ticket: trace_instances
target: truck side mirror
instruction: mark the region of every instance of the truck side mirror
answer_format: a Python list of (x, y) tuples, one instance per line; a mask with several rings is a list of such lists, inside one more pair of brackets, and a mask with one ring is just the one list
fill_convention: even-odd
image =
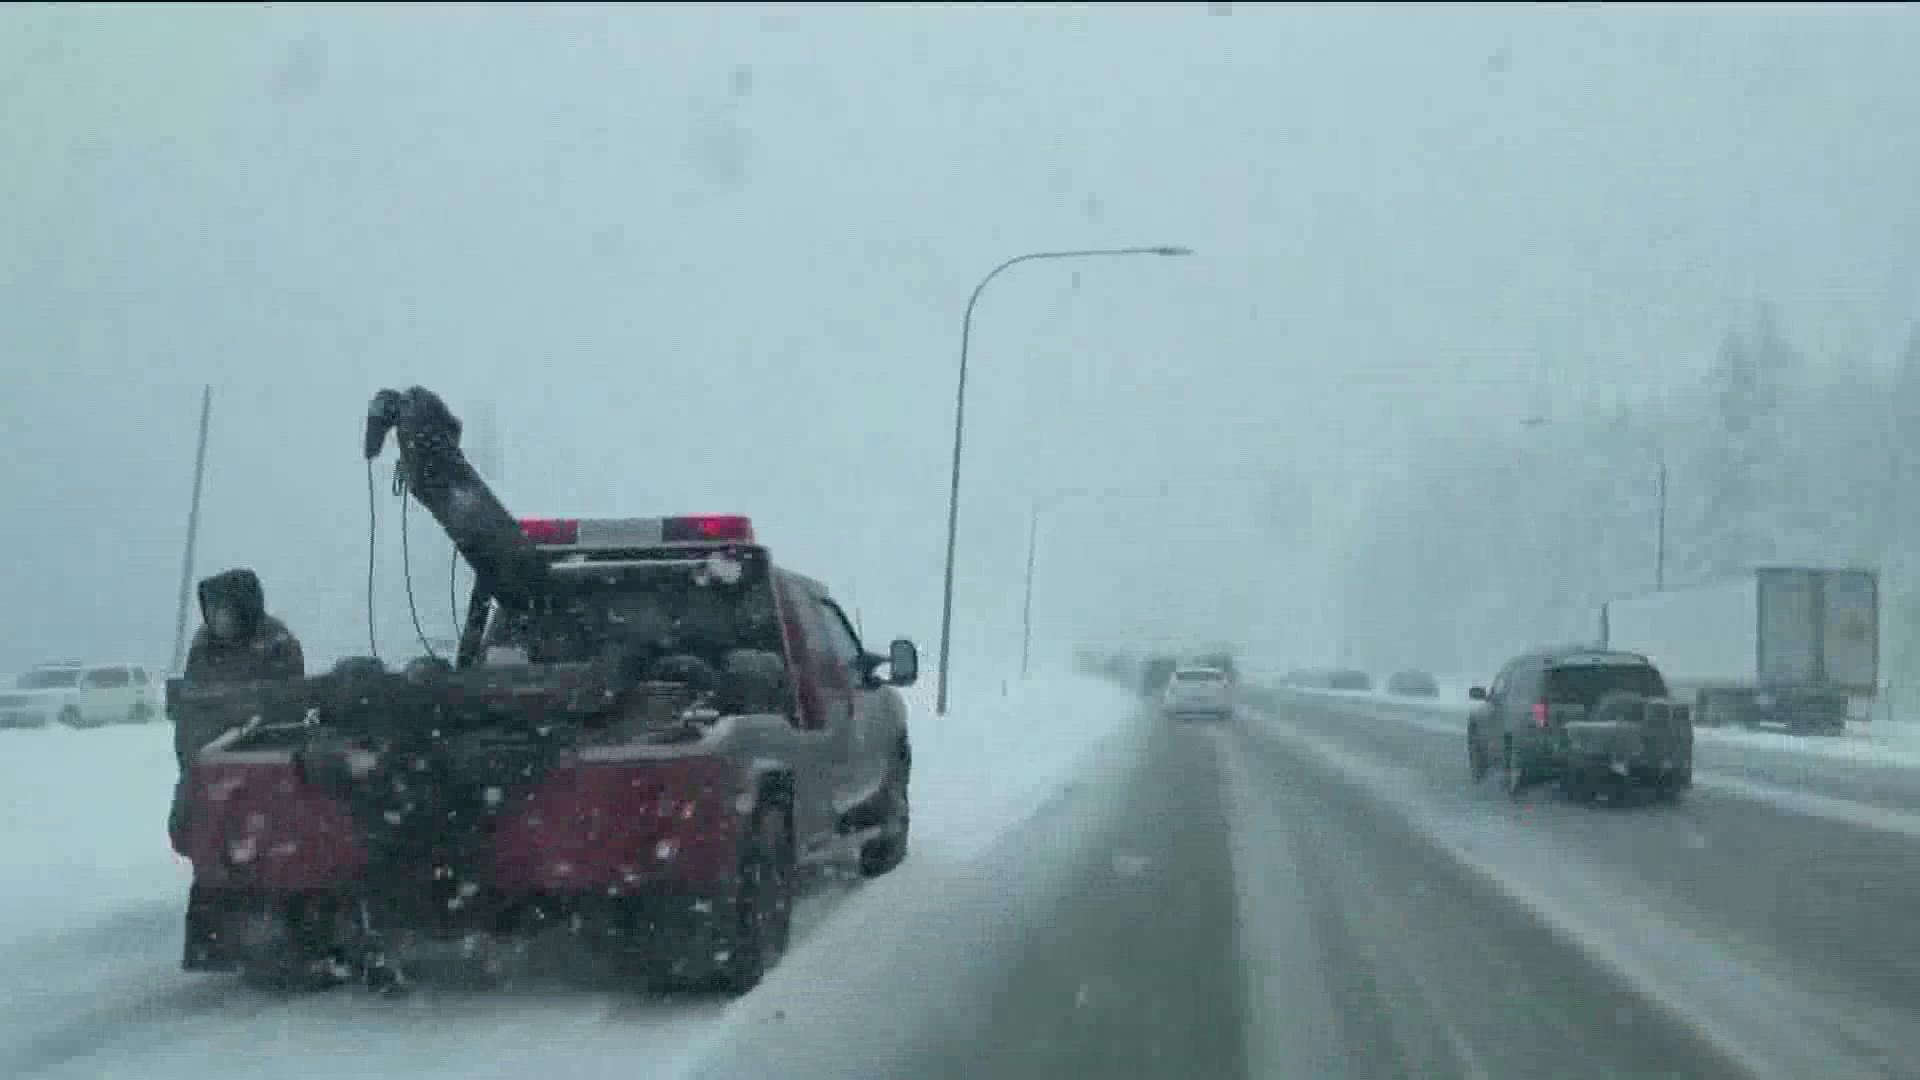
[(1475, 686), (1470, 688), (1468, 696), (1472, 701), (1486, 701), (1488, 696), (1485, 687)]
[(908, 687), (914, 685), (918, 676), (918, 658), (917, 649), (912, 641), (903, 638), (894, 640), (890, 645), (888, 657), (888, 683), (896, 687)]

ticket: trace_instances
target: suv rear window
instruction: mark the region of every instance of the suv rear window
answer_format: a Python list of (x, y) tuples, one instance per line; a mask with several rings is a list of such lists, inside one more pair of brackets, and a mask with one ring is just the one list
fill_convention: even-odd
[(87, 672), (83, 680), (83, 687), (94, 689), (115, 689), (127, 687), (132, 683), (129, 671), (124, 668), (99, 668)]
[(1602, 695), (1615, 691), (1625, 691), (1648, 697), (1666, 697), (1667, 689), (1659, 672), (1652, 666), (1642, 663), (1617, 663), (1613, 664), (1587, 664), (1550, 668), (1546, 675), (1546, 696), (1549, 702), (1560, 704), (1581, 704), (1591, 709)]

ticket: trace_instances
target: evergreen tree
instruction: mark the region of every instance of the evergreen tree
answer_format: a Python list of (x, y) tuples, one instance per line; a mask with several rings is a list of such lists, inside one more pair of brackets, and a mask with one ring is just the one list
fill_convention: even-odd
[(1750, 333), (1728, 332), (1708, 379), (1715, 406), (1713, 431), (1716, 441), (1708, 456), (1706, 520), (1701, 525), (1707, 544), (1707, 572), (1713, 576), (1735, 574), (1775, 557), (1779, 553), (1778, 507), (1793, 494), (1782, 490), (1780, 406), (1800, 359), (1781, 333), (1773, 308), (1763, 304)]

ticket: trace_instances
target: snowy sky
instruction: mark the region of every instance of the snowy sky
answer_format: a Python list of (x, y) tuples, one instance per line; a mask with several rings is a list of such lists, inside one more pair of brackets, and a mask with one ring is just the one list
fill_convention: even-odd
[[(0, 584), (16, 612), (0, 665), (82, 654), (165, 662), (171, 640), (199, 384), (216, 388), (199, 570), (255, 565), (275, 610), (324, 655), (363, 641), (367, 499), (356, 431), (373, 390), (421, 382), (498, 419), (507, 503), (519, 512), (750, 512), (777, 555), (853, 600), (870, 635), (935, 643), (960, 310), (979, 276), (1009, 254), (1056, 248), (1185, 244), (1197, 257), (1023, 265), (993, 284), (974, 325), (955, 651), (1006, 653), (1017, 637), (1028, 498), (1069, 487), (1130, 492), (1063, 502), (1045, 518), (1035, 619), (1043, 652), (1116, 634), (1240, 634), (1285, 650), (1316, 631), (1346, 501), (1421, 428), (1508, 423), (1610, 386), (1654, 387), (1697, 376), (1729, 322), (1764, 294), (1811, 355), (1888, 351), (1917, 309), (1914, 232), (1920, 221), (1920, 83), (1911, 78), (1920, 22), (1902, 8), (1272, 9), (1243, 5), (1108, 9), (506, 8), (0, 9), (0, 289), (0, 489), (15, 516)], [(382, 463), (381, 636), (389, 658), (409, 656), (391, 497)], [(429, 633), (446, 628), (446, 547), (415, 512), (415, 574)]]

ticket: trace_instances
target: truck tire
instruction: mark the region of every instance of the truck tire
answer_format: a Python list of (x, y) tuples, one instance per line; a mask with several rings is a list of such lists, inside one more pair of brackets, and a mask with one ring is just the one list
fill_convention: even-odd
[(1560, 779), (1560, 790), (1563, 797), (1569, 801), (1579, 804), (1593, 803), (1599, 794), (1593, 775), (1585, 770), (1568, 767)]
[(1468, 736), (1468, 760), (1470, 781), (1476, 785), (1484, 781), (1491, 768), (1483, 742), (1477, 725), (1470, 725)]
[(1695, 698), (1694, 720), (1698, 726), (1718, 728), (1725, 726), (1733, 719), (1732, 699), (1728, 695), (1701, 690)]
[(1658, 801), (1670, 803), (1678, 801), (1687, 789), (1692, 786), (1691, 765), (1674, 769), (1658, 777), (1652, 786), (1654, 796)]
[(778, 963), (787, 948), (790, 935), (794, 885), (794, 854), (790, 819), (784, 807), (774, 803), (756, 816), (742, 851), (734, 905), (734, 927), (726, 954), (719, 962), (715, 981), (724, 992), (741, 995), (755, 988)]
[(860, 850), (859, 863), (862, 876), (868, 878), (878, 877), (898, 867), (907, 857), (910, 832), (909, 761), (904, 747), (895, 765), (896, 771), (887, 786), (888, 812), (881, 834), (865, 842)]

